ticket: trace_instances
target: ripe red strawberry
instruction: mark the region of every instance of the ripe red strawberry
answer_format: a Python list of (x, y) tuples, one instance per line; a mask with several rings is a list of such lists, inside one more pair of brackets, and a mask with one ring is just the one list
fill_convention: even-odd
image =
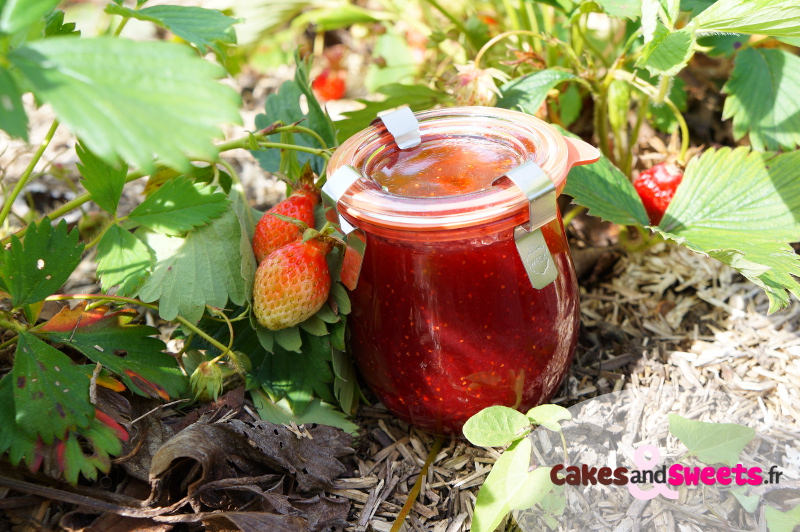
[(323, 101), (338, 100), (344, 96), (346, 89), (346, 85), (344, 77), (342, 77), (341, 71), (337, 69), (326, 68), (312, 81), (312, 88), (319, 99)]
[(301, 239), (303, 230), (291, 223), (279, 219), (271, 214), (279, 214), (300, 220), (310, 227), (314, 227), (314, 207), (320, 200), (320, 194), (318, 190), (313, 184), (313, 175), (310, 171), (301, 178), (297, 187), (290, 196), (266, 212), (255, 227), (253, 242), (253, 248), (257, 261), (261, 262), (273, 251), (283, 246)]
[(254, 302), (253, 311), (259, 323), (270, 330), (279, 330), (299, 324), (317, 312), (328, 298), (331, 282), (326, 256), (337, 240), (328, 236), (318, 234), (307, 241), (293, 242), (278, 249), (269, 255), (259, 266), (256, 272), (254, 284)]
[(636, 190), (642, 200), (652, 225), (659, 224), (683, 177), (683, 173), (677, 166), (667, 163), (660, 163), (640, 173), (633, 183)]

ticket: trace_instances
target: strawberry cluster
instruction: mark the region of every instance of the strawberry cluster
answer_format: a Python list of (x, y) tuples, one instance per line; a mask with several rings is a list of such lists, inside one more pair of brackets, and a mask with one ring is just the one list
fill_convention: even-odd
[(340, 240), (314, 230), (314, 207), (320, 202), (320, 194), (313, 182), (313, 173), (306, 171), (292, 194), (267, 212), (258, 223), (254, 234), (253, 247), (259, 265), (255, 275), (253, 312), (259, 323), (270, 330), (279, 330), (299, 324), (318, 312), (328, 298), (331, 285), (331, 278), (326, 256), (335, 245), (342, 244)]

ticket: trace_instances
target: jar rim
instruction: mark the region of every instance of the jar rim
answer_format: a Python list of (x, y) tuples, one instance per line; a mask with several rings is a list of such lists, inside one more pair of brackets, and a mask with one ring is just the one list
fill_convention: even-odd
[[(433, 197), (410, 197), (393, 194), (384, 190), (365, 171), (365, 167), (388, 146), (393, 144), (393, 138), (381, 121), (376, 120), (372, 125), (349, 138), (334, 152), (327, 169), (327, 175), (332, 176), (344, 164), (353, 167), (362, 176), (339, 198), (338, 211), (356, 226), (364, 223), (382, 228), (404, 231), (442, 231), (501, 223), (510, 227), (527, 221), (529, 202), (523, 193), (508, 180), (502, 180), (490, 188), (460, 195)], [(514, 144), (520, 152), (520, 163), (533, 160), (553, 182), (559, 195), (563, 189), (569, 167), (567, 145), (563, 137), (554, 127), (539, 119), (521, 112), (497, 108), (475, 106), (431, 110), (414, 113), (420, 125), (422, 141), (435, 135), (443, 135), (455, 139), (479, 135), (485, 139)]]

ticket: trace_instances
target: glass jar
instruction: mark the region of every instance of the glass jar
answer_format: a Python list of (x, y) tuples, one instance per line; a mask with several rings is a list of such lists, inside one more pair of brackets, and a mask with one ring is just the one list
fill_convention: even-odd
[(511, 180), (496, 180), (514, 167), (533, 160), (552, 181), (558, 194), (564, 188), (567, 171), (574, 165), (597, 161), (598, 151), (581, 141), (565, 137), (543, 121), (522, 113), (494, 108), (469, 107), (417, 112), (421, 144), (402, 151), (380, 121), (350, 138), (334, 154), (327, 169), (330, 177), (343, 165), (351, 166), (361, 175), (338, 200), (337, 211), (351, 224), (363, 232), (367, 244), (358, 282), (351, 294), (350, 347), (362, 376), (383, 404), (398, 417), (422, 429), (440, 433), (459, 433), (465, 420), (487, 406), (502, 405), (526, 410), (551, 398), (566, 374), (576, 346), (579, 323), (578, 286), (560, 214), (540, 228), (558, 274), (554, 281), (540, 289), (534, 288), (515, 244), (515, 230), (530, 220), (529, 200)]

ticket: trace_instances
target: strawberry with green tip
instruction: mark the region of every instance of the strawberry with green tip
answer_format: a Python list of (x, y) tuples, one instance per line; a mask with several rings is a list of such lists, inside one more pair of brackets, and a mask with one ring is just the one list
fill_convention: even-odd
[(302, 240), (288, 244), (276, 250), (261, 262), (256, 272), (253, 291), (254, 297), (253, 312), (259, 323), (268, 329), (275, 331), (299, 324), (318, 312), (328, 298), (331, 285), (331, 278), (326, 256), (336, 245), (343, 246), (343, 241), (311, 229), (305, 229)]
[(262, 262), (270, 253), (283, 246), (300, 240), (302, 236), (302, 230), (297, 226), (289, 222), (276, 218), (273, 214), (283, 215), (300, 221), (309, 226), (314, 227), (314, 207), (320, 202), (320, 192), (314, 184), (314, 177), (309, 165), (306, 165), (291, 195), (266, 212), (256, 226), (253, 239), (253, 249), (258, 263)]

